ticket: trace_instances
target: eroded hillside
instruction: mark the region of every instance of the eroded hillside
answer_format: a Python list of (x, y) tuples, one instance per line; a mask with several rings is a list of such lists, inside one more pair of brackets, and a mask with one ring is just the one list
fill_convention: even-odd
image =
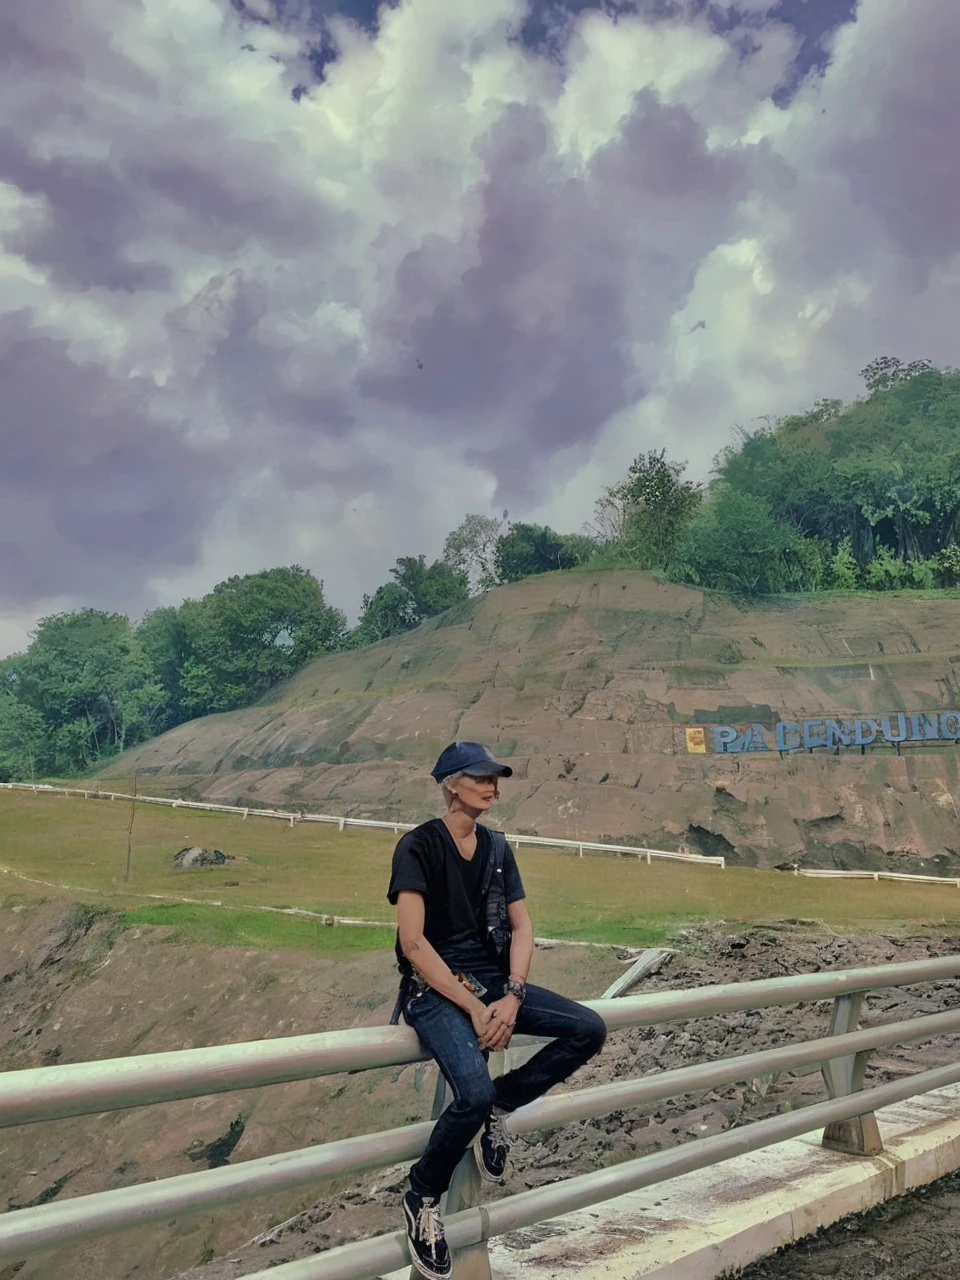
[(161, 788), (228, 802), (294, 805), (341, 814), (414, 820), (435, 812), (436, 790), (426, 773), (442, 746), (456, 737), (486, 742), (516, 770), (496, 815), (508, 830), (589, 839), (610, 838), (723, 855), (733, 862), (767, 866), (791, 864), (960, 871), (960, 753), (952, 743), (834, 749), (788, 754), (688, 755), (685, 728), (696, 725), (761, 723), (770, 731), (782, 720), (960, 709), (960, 599), (899, 595), (782, 600), (742, 609), (728, 599), (661, 582), (639, 571), (604, 571), (547, 575), (497, 589), (403, 636), (314, 662), (256, 707), (185, 724), (124, 757), (123, 778), (135, 768)]
[[(387, 1023), (395, 996), (397, 978), (392, 950), (333, 960), (293, 952), (190, 945), (171, 940), (169, 928), (122, 928), (119, 914), (64, 901), (24, 902), (0, 907), (0, 1072)], [(429, 1118), (437, 1068), (425, 1063), (233, 1092), (153, 1106), (0, 1129), (0, 1212), (182, 1174)], [(313, 1203), (322, 1186), (219, 1207), (213, 1213), (153, 1223), (51, 1254), (0, 1263), (0, 1280), (158, 1280), (224, 1253)], [(598, 995), (623, 968), (609, 949), (557, 948), (535, 956), (539, 979), (581, 998)]]
[[(119, 916), (61, 900), (0, 906), (0, 1071), (386, 1023), (395, 993), (396, 974), (391, 950), (335, 961), (290, 952), (184, 945), (156, 927), (122, 928)], [(1, 1212), (130, 1185), (424, 1120), (430, 1113), (438, 1071), (432, 1063), (419, 1063), (0, 1130)], [(0, 1262), (1, 1280), (157, 1280), (190, 1271), (191, 1280), (229, 1280), (354, 1239), (396, 1228), (407, 1163), (292, 1193), (219, 1206), (214, 1211), (151, 1223), (54, 1253)], [(538, 1132), (518, 1144), (508, 1184), (485, 1194), (497, 1197), (663, 1149), (820, 1099), (824, 1089), (819, 1075), (784, 1073), (765, 1086), (737, 1084)], [(653, 992), (955, 954), (960, 943), (946, 932), (826, 934), (814, 921), (769, 921), (734, 932), (712, 926), (682, 929), (671, 941), (677, 950), (639, 990)], [(602, 1053), (564, 1087), (576, 1089), (827, 1034), (830, 1004), (817, 1002), (612, 1032)], [(538, 945), (530, 976), (575, 998), (596, 997), (623, 971), (624, 953), (614, 948)], [(941, 981), (867, 996), (863, 1023), (892, 1022), (956, 1007), (956, 981)], [(956, 1060), (956, 1035), (876, 1052), (867, 1069), (868, 1086)]]

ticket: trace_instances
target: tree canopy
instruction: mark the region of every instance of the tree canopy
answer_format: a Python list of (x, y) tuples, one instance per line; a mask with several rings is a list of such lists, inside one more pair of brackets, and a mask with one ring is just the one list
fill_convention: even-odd
[(502, 521), (482, 514), (469, 514), (458, 528), (450, 533), (445, 540), (442, 557), (443, 561), (456, 571), (466, 574), (472, 592), (485, 591), (496, 584), (495, 557)]
[(345, 614), (325, 602), (322, 582), (297, 565), (227, 579), (198, 601), (185, 601), (180, 610), (184, 655), (180, 669), (179, 703), (188, 714), (199, 715), (234, 709), (250, 703), (270, 687), (318, 655), (338, 648), (346, 630)]
[(847, 405), (836, 399), (817, 399), (810, 410), (734, 432), (705, 485), (683, 478), (687, 467), (660, 449), (638, 453), (622, 480), (601, 492), (591, 529), (566, 534), (538, 524), (470, 514), (446, 537), (441, 558), (428, 564), (424, 554), (399, 556), (383, 584), (364, 596), (357, 625), (348, 630), (344, 612), (327, 602), (322, 581), (297, 564), (229, 578), (201, 598), (152, 610), (135, 626), (123, 615), (88, 608), (40, 619), (27, 651), (0, 661), (0, 780), (66, 775), (84, 770), (191, 717), (244, 707), (318, 655), (377, 642), (413, 629), (492, 586), (558, 570), (621, 565), (654, 570), (673, 580), (747, 596), (831, 589), (877, 591), (960, 586), (960, 371), (883, 355), (861, 371), (867, 394)]
[(782, 418), (775, 426), (745, 434), (718, 459), (716, 480), (738, 491), (767, 501), (772, 515), (807, 538), (820, 538), (834, 552), (846, 542), (863, 575), (880, 547), (903, 564), (935, 561), (954, 543), (960, 503), (960, 372), (935, 370), (922, 360), (906, 366), (889, 359), (874, 362), (862, 373), (871, 391), (869, 397), (844, 408), (839, 401), (819, 401), (809, 413)]
[(515, 582), (532, 575), (555, 570), (574, 568), (590, 559), (596, 549), (596, 542), (587, 536), (578, 534), (562, 535), (547, 526), (517, 522), (497, 542), (494, 560), (497, 580), (501, 583)]
[(89, 766), (154, 734), (163, 691), (126, 617), (85, 608), (74, 613), (42, 618), (26, 653), (4, 660), (0, 709), (0, 768), (11, 777), (37, 773), (66, 773)]
[(622, 482), (606, 489), (596, 505), (596, 526), (602, 542), (618, 549), (625, 561), (638, 568), (666, 570), (675, 557), (684, 527), (699, 509), (702, 500), (701, 485), (680, 479), (687, 464), (667, 461), (665, 448), (639, 455), (630, 466), (627, 476)]

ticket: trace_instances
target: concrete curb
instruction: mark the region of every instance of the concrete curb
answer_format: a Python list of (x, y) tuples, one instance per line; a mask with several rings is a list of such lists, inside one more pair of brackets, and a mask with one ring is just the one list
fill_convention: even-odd
[(952, 1086), (878, 1112), (885, 1152), (869, 1159), (844, 1156), (820, 1147), (821, 1130), (639, 1191), (550, 1222), (517, 1231), (490, 1242), (491, 1271), (496, 1280), (569, 1280), (571, 1273), (594, 1280), (711, 1280), (772, 1254), (780, 1247), (960, 1168), (960, 1086)]

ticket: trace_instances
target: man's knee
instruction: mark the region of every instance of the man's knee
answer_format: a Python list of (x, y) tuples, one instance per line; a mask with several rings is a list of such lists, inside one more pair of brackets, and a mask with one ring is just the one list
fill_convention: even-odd
[(490, 1114), (495, 1100), (495, 1088), (493, 1080), (488, 1076), (479, 1076), (461, 1084), (455, 1104), (458, 1112), (476, 1119), (479, 1125)]
[(593, 1057), (602, 1049), (606, 1039), (607, 1031), (606, 1025), (600, 1015), (592, 1010), (584, 1009), (584, 1023), (581, 1036), (588, 1057)]

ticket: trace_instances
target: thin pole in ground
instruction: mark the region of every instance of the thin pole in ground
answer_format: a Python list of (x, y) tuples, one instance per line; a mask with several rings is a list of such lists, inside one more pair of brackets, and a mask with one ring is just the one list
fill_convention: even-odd
[(130, 817), (128, 828), (125, 871), (123, 881), (126, 885), (129, 881), (131, 868), (132, 852), (132, 834), (135, 818), (137, 798), (137, 772), (135, 771), (133, 776), (132, 799)]

